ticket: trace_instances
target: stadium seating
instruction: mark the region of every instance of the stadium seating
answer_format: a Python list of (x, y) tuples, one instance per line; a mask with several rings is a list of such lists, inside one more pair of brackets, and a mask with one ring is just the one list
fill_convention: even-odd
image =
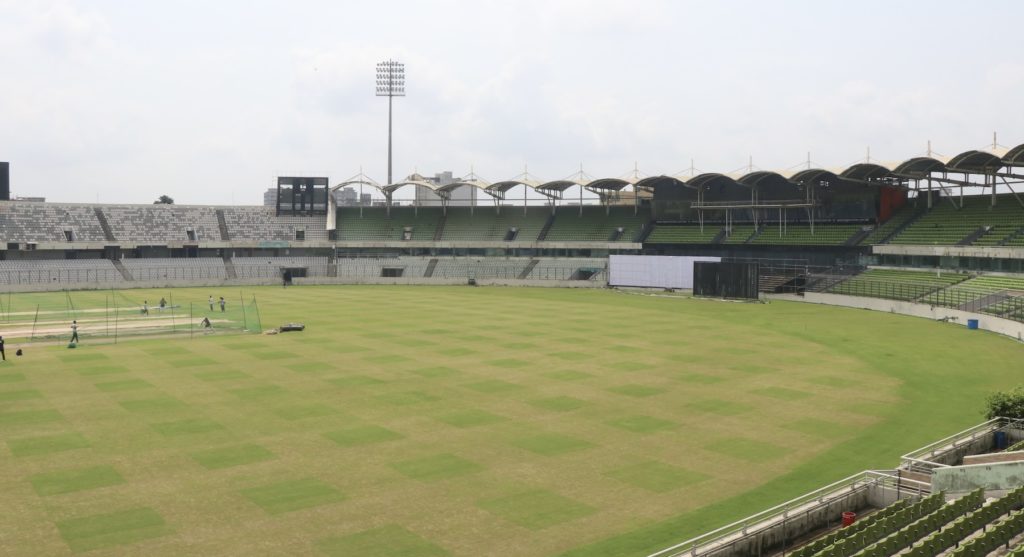
[(705, 244), (711, 243), (722, 230), (721, 225), (705, 225), (702, 230), (700, 226), (696, 225), (662, 225), (660, 224), (655, 226), (653, 230), (646, 240), (649, 243)]
[[(981, 276), (957, 284), (929, 295), (922, 300), (923, 302), (952, 307), (958, 306), (979, 300), (987, 296), (1003, 292), (1012, 292), (1016, 295), (1024, 295), (1024, 279), (1018, 278), (995, 276)], [(1000, 308), (996, 306), (986, 306), (982, 311), (998, 314)]]
[(815, 540), (791, 553), (792, 557), (877, 557), (894, 555), (902, 552), (915, 557), (926, 555), (935, 556), (979, 528), (1019, 505), (1021, 500), (1020, 490), (1015, 490), (1004, 498), (983, 507), (984, 491), (979, 489), (948, 503), (944, 502), (944, 493), (935, 493), (913, 504), (895, 503), (852, 525)]
[(1006, 495), (968, 513), (956, 520), (942, 524), (932, 532), (916, 543), (903, 554), (907, 557), (932, 557), (955, 546), (956, 548), (950, 555), (969, 557), (984, 556), (1024, 532), (1024, 513), (1017, 511), (1024, 502), (1024, 486), (1009, 491)]
[[(115, 238), (121, 241), (129, 241), (139, 244), (165, 245), (169, 242), (204, 241), (216, 241), (221, 239), (215, 209), (210, 207), (153, 204), (155, 205), (107, 205), (102, 208)], [(188, 230), (193, 230), (194, 238), (189, 237)]]
[(446, 241), (502, 241), (509, 238), (511, 228), (515, 227), (518, 231), (514, 238), (515, 241), (533, 242), (537, 240), (539, 235), (550, 215), (550, 209), (543, 207), (529, 207), (525, 213), (522, 207), (504, 206), (499, 215), (494, 207), (477, 207), (471, 212), (467, 207), (452, 207), (448, 209), (441, 240)]
[(812, 234), (810, 225), (802, 224), (791, 224), (780, 230), (777, 224), (768, 224), (763, 226), (759, 234), (748, 243), (758, 245), (843, 245), (855, 235), (863, 230), (864, 226), (856, 224), (815, 224)]
[(15, 285), (66, 284), (86, 284), (90, 283), (107, 284), (124, 282), (124, 277), (111, 261), (104, 259), (52, 259), (48, 260), (0, 260), (0, 284)]
[[(591, 259), (565, 258), (561, 259), (542, 259), (531, 269), (527, 279), (536, 280), (569, 280), (587, 278), (591, 280), (607, 279), (606, 271), (608, 263), (606, 259), (589, 258)], [(585, 273), (590, 276), (586, 277), (581, 273)]]
[(912, 219), (918, 214), (918, 210), (914, 207), (908, 204), (897, 211), (885, 222), (877, 226), (867, 238), (863, 242), (864, 244), (871, 245), (882, 243), (884, 241), (898, 229)]
[(306, 267), (308, 276), (325, 276), (329, 274), (328, 257), (309, 256), (311, 257), (233, 257), (231, 261), (239, 278), (267, 279), (269, 278), (280, 279), (282, 275), (281, 269), (285, 267)]
[[(296, 241), (296, 231), (300, 230), (304, 231), (306, 240), (326, 240), (326, 215), (276, 217), (274, 207), (251, 206), (221, 207), (231, 240), (255, 242), (266, 241)], [(216, 217), (214, 213), (213, 227), (216, 227)]]
[(733, 225), (731, 231), (728, 231), (722, 243), (727, 244), (741, 244), (745, 243), (749, 240), (756, 230), (756, 228), (752, 225)]
[(884, 544), (891, 539), (897, 543), (906, 539), (898, 535), (902, 530), (910, 527), (925, 518), (934, 516), (945, 508), (953, 509), (942, 514), (945, 516), (960, 515), (981, 503), (981, 491), (968, 498), (962, 498), (952, 505), (944, 505), (943, 493), (935, 493), (914, 503), (897, 502), (864, 519), (854, 523), (851, 527), (842, 529), (814, 541), (792, 552), (792, 557), (828, 556), (833, 557), (849, 557), (869, 547)]
[(355, 258), (340, 258), (337, 262), (337, 276), (345, 278), (370, 279), (384, 276), (384, 269), (402, 269), (401, 278), (419, 278), (423, 277), (428, 266), (430, 258), (424, 257), (357, 257)]
[[(635, 241), (649, 220), (645, 210), (641, 209), (637, 215), (632, 207), (616, 207), (584, 206), (581, 215), (579, 207), (560, 207), (556, 209), (556, 217), (545, 239), (547, 241), (556, 241), (560, 242), (577, 241), (605, 242), (612, 240), (623, 242), (631, 242)], [(620, 228), (624, 229), (620, 237), (617, 231)]]
[(968, 275), (957, 273), (939, 273), (885, 269), (871, 269), (835, 285), (829, 289), (831, 293), (903, 300), (913, 300), (968, 279)]
[(439, 258), (432, 276), (436, 278), (482, 278), (515, 279), (525, 270), (531, 259), (526, 258)]
[(1015, 234), (1010, 236), (1006, 239), (1002, 245), (1006, 246), (1015, 247), (1024, 247), (1024, 227), (1021, 227)]
[(999, 195), (995, 207), (991, 206), (991, 196), (974, 196), (964, 198), (964, 208), (959, 208), (959, 199), (955, 199), (956, 207), (946, 199), (939, 199), (931, 211), (917, 220), (891, 240), (891, 244), (932, 245), (955, 245), (966, 240), (972, 235), (983, 229), (988, 230), (972, 243), (976, 245), (996, 245), (1015, 234), (1024, 221), (1024, 210), (1013, 196)]
[(300, 230), (304, 232), (303, 240), (308, 241), (327, 241), (328, 237), (326, 227), (326, 215), (317, 215), (313, 216), (279, 216), (271, 217), (276, 226), (283, 228), (290, 241), (297, 240), (295, 232)]
[(71, 204), (0, 201), (0, 229), (3, 233), (3, 240), (9, 242), (68, 242), (65, 231), (71, 231), (73, 242), (105, 242), (105, 234), (92, 206)]
[(424, 241), (433, 241), (442, 215), (441, 208), (425, 207), (417, 209), (410, 207), (392, 207), (389, 216), (385, 208), (377, 207), (362, 208), (362, 217), (359, 208), (339, 208), (337, 220), (338, 241), (400, 241), (404, 239), (404, 231), (407, 227), (411, 229), (411, 240)]
[(227, 277), (223, 259), (210, 257), (201, 258), (126, 258), (121, 260), (121, 264), (127, 269), (134, 281), (179, 281), (202, 280), (208, 279), (221, 280)]

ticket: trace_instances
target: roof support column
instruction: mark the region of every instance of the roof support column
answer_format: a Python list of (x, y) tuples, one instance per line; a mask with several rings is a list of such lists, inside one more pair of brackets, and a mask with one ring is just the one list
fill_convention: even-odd
[[(991, 177), (991, 184), (990, 184), (992, 189), (991, 194), (991, 206), (995, 207), (997, 203), (996, 192), (996, 184), (995, 177), (993, 174)], [(986, 172), (985, 177), (986, 184), (988, 184), (989, 182), (990, 175)]]
[(1011, 184), (1007, 181), (1004, 176), (1002, 179), (1004, 183), (1009, 190), (1014, 196), (1015, 198), (1022, 207), (1024, 207), (1024, 201), (1014, 190)]
[(752, 215), (757, 212), (757, 191), (756, 186), (751, 188), (751, 203), (752, 207), (749, 209)]
[[(961, 184), (960, 189), (960, 209), (964, 209), (964, 188), (963, 184)], [(969, 176), (966, 172), (964, 175), (965, 179), (965, 182), (969, 177)], [(944, 172), (944, 178), (947, 177), (946, 173)]]

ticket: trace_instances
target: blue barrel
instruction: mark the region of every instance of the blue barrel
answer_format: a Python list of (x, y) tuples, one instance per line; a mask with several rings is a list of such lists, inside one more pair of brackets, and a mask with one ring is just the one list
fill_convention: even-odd
[(1000, 450), (1007, 448), (1008, 444), (1008, 440), (1006, 432), (1002, 431), (996, 431), (994, 434), (994, 439), (995, 447)]
[(979, 327), (979, 323), (978, 319), (968, 319), (967, 322), (967, 328), (973, 330), (977, 330)]

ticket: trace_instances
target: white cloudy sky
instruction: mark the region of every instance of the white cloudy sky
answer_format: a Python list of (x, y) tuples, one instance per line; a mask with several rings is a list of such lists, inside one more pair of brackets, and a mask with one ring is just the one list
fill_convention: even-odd
[(810, 156), (819, 166), (841, 166), (862, 158), (869, 145), (874, 158), (896, 160), (924, 152), (927, 139), (943, 155), (984, 146), (998, 130), (1000, 144), (1024, 143), (1024, 36), (1020, 32), (1024, 3), (1018, 0), (940, 1), (733, 1), (497, 0), (409, 2), (322, 1), (68, 1), (0, 0), (0, 159), (12, 162), (12, 185), (15, 195), (42, 195), (53, 201), (147, 202), (164, 193), (183, 203), (261, 203), (261, 193), (280, 174), (329, 175), (333, 183), (363, 170), (379, 181), (386, 179), (386, 101), (373, 95), (375, 62), (392, 56), (407, 63), (408, 96), (395, 106), (395, 174), (475, 171), (490, 181), (515, 176), (527, 165), (531, 173), (546, 179), (565, 177), (583, 166), (590, 175), (619, 176), (637, 165), (645, 174), (676, 173), (689, 167), (730, 172), (748, 163), (768, 169), (790, 168)]

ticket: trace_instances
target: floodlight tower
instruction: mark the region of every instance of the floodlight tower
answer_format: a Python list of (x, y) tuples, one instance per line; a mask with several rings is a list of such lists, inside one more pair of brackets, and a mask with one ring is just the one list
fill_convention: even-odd
[(392, 98), (398, 96), (405, 96), (405, 85), (404, 64), (390, 59), (377, 64), (376, 79), (376, 96), (388, 96), (388, 161), (387, 184), (392, 183)]

